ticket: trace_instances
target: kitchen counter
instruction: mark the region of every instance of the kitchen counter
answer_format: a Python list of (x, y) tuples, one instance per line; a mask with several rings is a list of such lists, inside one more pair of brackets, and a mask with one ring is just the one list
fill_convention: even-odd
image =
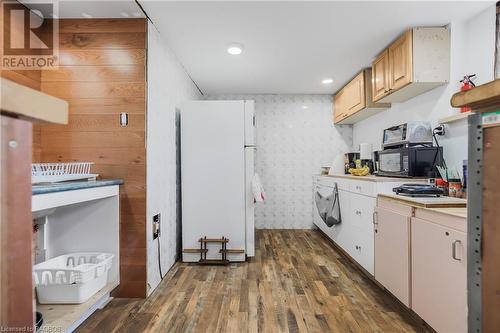
[(317, 175), (319, 176), (326, 177), (339, 178), (357, 180), (375, 182), (397, 182), (418, 183), (426, 183), (428, 179), (419, 179), (399, 177), (388, 177), (371, 175), (363, 176), (355, 176), (348, 174), (339, 174), (335, 175)]
[(462, 207), (466, 207), (467, 203), (466, 199), (455, 198), (443, 196), (441, 197), (412, 197), (393, 194), (379, 194), (379, 198), (380, 197), (388, 198), (399, 202), (400, 203), (419, 208), (443, 208)]
[(426, 208), (426, 210), (435, 212), (454, 216), (462, 218), (467, 219), (467, 208), (465, 207), (450, 207), (448, 208)]
[(114, 179), (110, 180), (83, 181), (66, 182), (49, 184), (32, 185), (32, 195), (36, 195), (49, 193), (69, 191), (99, 187), (110, 186), (115, 185), (119, 185), (123, 184), (123, 180), (119, 179)]

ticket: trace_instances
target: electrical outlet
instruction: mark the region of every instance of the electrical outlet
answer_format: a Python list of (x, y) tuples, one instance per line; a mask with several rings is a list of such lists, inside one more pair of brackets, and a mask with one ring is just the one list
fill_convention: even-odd
[(159, 237), (160, 235), (160, 214), (157, 214), (153, 216), (153, 240)]

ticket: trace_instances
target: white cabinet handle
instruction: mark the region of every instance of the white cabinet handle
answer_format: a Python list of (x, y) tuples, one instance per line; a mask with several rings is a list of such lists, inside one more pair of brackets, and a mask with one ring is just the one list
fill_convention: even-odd
[(457, 244), (461, 244), (461, 241), (459, 240), (453, 240), (452, 245), (452, 257), (454, 260), (461, 261), (461, 259), (456, 257), (457, 252), (456, 247)]

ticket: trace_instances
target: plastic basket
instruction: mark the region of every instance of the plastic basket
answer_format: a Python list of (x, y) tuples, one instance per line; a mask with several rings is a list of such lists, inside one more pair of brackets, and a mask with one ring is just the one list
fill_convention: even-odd
[(85, 283), (100, 276), (108, 271), (111, 267), (114, 255), (107, 253), (73, 253), (56, 257), (47, 261), (41, 263), (34, 266), (34, 278), (36, 286), (41, 285)]
[(105, 253), (87, 252), (89, 253), (75, 253), (58, 256), (34, 266), (33, 272), (39, 304), (56, 304), (83, 303), (106, 285), (108, 273), (111, 268), (114, 254)]

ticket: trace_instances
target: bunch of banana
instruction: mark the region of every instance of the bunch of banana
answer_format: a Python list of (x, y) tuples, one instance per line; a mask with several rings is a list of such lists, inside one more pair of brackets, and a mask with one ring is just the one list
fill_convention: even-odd
[(369, 174), (369, 170), (370, 171), (368, 166), (365, 166), (361, 168), (351, 168), (347, 171), (351, 174), (355, 176), (365, 176)]

